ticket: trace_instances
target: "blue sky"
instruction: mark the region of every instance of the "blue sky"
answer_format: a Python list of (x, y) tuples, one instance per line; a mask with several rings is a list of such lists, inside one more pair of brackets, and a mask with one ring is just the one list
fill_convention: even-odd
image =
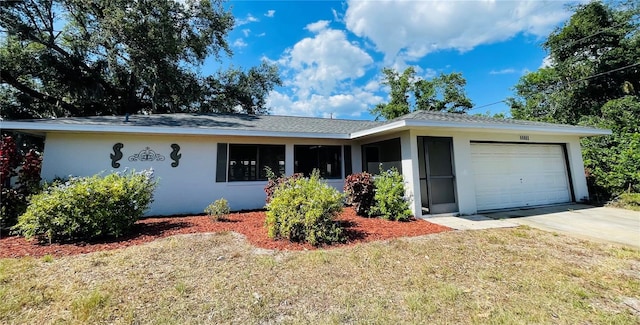
[[(477, 108), (468, 113), (509, 112), (505, 104), (487, 105), (504, 99), (512, 94), (512, 87), (524, 73), (538, 69), (544, 62), (546, 54), (540, 46), (550, 32), (572, 15), (565, 5), (576, 2), (545, 0), (517, 1), (486, 0), (448, 1), (361, 1), (342, 1), (232, 1), (224, 4), (236, 18), (236, 25), (228, 39), (234, 54), (222, 63), (247, 68), (266, 60), (278, 65), (284, 84), (270, 93), (267, 104), (272, 114), (360, 119), (374, 119), (367, 111), (378, 103), (387, 101), (388, 91), (380, 82), (382, 68), (391, 67), (401, 71), (409, 65), (417, 67), (418, 77), (429, 78), (438, 73), (461, 72), (467, 81), (467, 93)], [(212, 60), (206, 62), (203, 73), (211, 73), (220, 68), (220, 64)]]

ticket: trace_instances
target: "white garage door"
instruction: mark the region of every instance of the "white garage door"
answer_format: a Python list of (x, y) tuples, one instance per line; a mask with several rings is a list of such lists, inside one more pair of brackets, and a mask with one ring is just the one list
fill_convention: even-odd
[(532, 206), (567, 202), (571, 201), (570, 189), (563, 149), (560, 145), (516, 144), (472, 143), (471, 147), (477, 205), (478, 211), (497, 209)]

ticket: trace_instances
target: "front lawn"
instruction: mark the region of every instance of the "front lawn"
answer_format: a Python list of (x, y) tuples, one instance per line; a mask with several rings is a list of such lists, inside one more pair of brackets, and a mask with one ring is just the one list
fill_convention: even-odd
[(640, 320), (640, 281), (640, 251), (613, 245), (591, 242), (523, 227), (518, 228), (446, 232), (425, 236), (359, 244), (335, 249), (304, 251), (274, 251), (250, 245), (243, 236), (232, 232), (178, 235), (131, 247), (74, 256), (0, 259), (0, 323), (240, 323), (323, 323), (558, 323), (562, 324), (593, 323), (637, 324)]

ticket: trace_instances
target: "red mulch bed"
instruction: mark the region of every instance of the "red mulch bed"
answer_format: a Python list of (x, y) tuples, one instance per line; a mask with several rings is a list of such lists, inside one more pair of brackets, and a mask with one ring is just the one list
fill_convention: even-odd
[[(0, 258), (29, 256), (40, 257), (49, 254), (55, 256), (74, 255), (120, 248), (136, 245), (152, 241), (156, 239), (179, 234), (232, 231), (244, 234), (252, 245), (263, 248), (281, 250), (310, 250), (316, 248), (308, 244), (294, 243), (284, 240), (275, 240), (268, 238), (264, 225), (265, 215), (264, 211), (232, 213), (226, 221), (213, 222), (206, 216), (189, 216), (146, 218), (136, 223), (131, 235), (111, 240), (86, 243), (64, 244), (39, 244), (36, 240), (28, 241), (21, 237), (15, 236), (1, 236), (0, 241)], [(388, 221), (376, 218), (366, 218), (357, 216), (352, 208), (346, 208), (338, 219), (345, 227), (348, 238), (347, 243), (335, 245), (329, 247), (341, 247), (361, 243), (400, 237), (417, 236), (447, 231), (452, 229), (415, 218), (407, 222)]]

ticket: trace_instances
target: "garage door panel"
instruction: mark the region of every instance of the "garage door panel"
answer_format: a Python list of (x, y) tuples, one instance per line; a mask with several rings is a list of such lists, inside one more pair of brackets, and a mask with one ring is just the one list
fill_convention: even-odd
[(471, 147), (472, 151), (472, 163), (476, 187), (477, 210), (487, 210), (569, 202), (571, 199), (563, 148), (559, 145), (517, 144), (501, 144), (473, 143)]

